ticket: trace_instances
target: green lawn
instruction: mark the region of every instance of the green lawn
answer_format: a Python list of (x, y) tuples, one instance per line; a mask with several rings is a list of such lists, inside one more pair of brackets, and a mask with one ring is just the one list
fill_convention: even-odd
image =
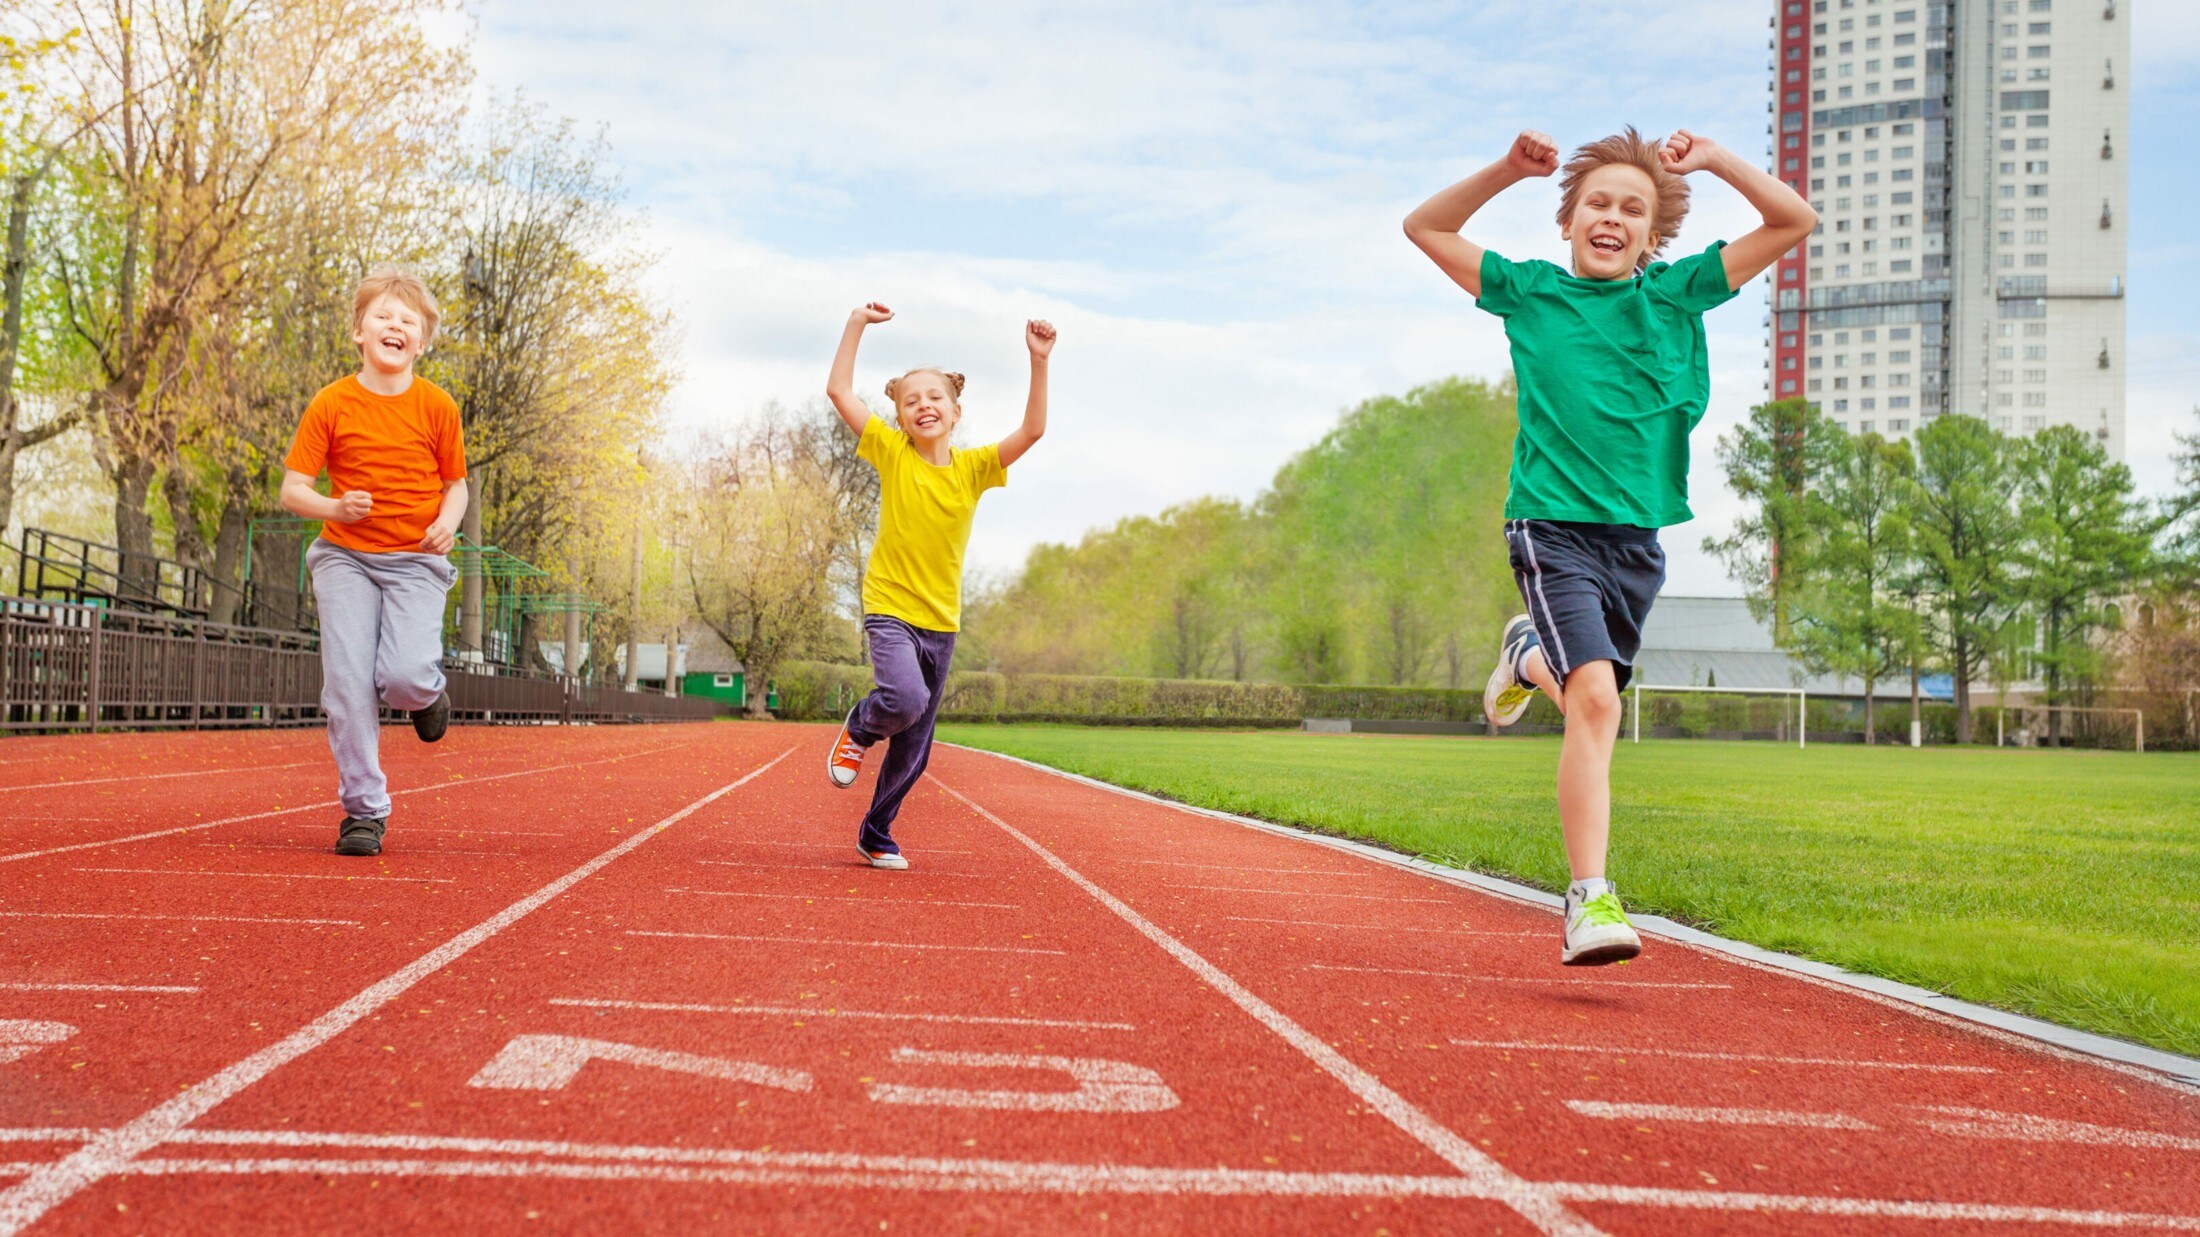
[[(1612, 873), (1630, 907), (1705, 927), (1726, 936), (2181, 1053), (2200, 1055), (2200, 758), (2196, 755), (1840, 747), (1680, 740), (1620, 745), (1616, 759)], [(1559, 890), (1567, 878), (1554, 804), (1556, 739), (1470, 739), (1026, 726), (941, 726), (940, 736), (1205, 806), (1362, 838), (1435, 860)]]

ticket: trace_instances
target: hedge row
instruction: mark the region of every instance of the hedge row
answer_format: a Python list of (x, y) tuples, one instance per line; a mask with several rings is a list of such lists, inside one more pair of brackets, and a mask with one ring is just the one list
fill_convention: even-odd
[[(1034, 674), (1013, 676), (989, 672), (952, 672), (941, 716), (958, 720), (1087, 720), (1122, 723), (1294, 725), (1307, 716), (1397, 720), (1476, 721), (1481, 717), (1479, 692), (1377, 687), (1300, 687), (1282, 684)], [(775, 679), (780, 717), (795, 720), (837, 719), (873, 685), (869, 667), (795, 661), (781, 667)]]

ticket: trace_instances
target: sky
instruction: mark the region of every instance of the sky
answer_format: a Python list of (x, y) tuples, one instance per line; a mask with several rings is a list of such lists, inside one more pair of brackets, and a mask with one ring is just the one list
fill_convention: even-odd
[[(856, 372), (861, 391), (918, 364), (966, 372), (964, 436), (988, 442), (1016, 425), (1027, 381), (1022, 322), (1042, 316), (1057, 324), (1048, 435), (980, 510), (968, 557), (974, 571), (1012, 575), (1030, 548), (1211, 493), (1248, 499), (1359, 401), (1458, 374), (1496, 378), (1508, 368), (1502, 331), (1404, 239), (1399, 222), (1420, 199), (1499, 156), (1521, 128), (1543, 129), (1565, 147), (1632, 125), (1653, 136), (1683, 127), (1765, 160), (1770, 0), (1507, 0), (1370, 4), (1116, 0), (1081, 6), (857, 0), (848, 3), (484, 0), (476, 11), (476, 104), (515, 93), (604, 134), (645, 245), (660, 256), (652, 280), (681, 321), (680, 384), (668, 416), (676, 440), (817, 400), (848, 309), (877, 299), (898, 316), (867, 334)], [(2200, 114), (2200, 3), (2129, 0), (2133, 28), (2127, 460), (2144, 493), (2171, 487), (2173, 433), (2200, 430), (2200, 323), (2186, 306), (2200, 279), (2200, 239), (2188, 216), (2200, 186), (2189, 130)], [(1666, 530), (1670, 594), (1737, 594), (1701, 541), (1725, 533), (1738, 510), (1716, 469), (1715, 442), (1763, 398), (1763, 281), (1707, 316), (1713, 398), (1693, 441), (1692, 522)], [(1556, 181), (1517, 185), (1478, 214), (1470, 234), (1509, 256), (1566, 260), (1555, 222)], [(1698, 175), (1692, 212), (1669, 257), (1747, 232), (1756, 220), (1729, 186)], [(2098, 0), (2055, 0), (2097, 19)]]

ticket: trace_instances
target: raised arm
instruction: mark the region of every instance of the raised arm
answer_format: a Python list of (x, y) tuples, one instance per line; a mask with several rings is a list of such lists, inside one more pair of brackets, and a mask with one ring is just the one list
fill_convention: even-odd
[(1047, 416), (1047, 383), (1049, 358), (1057, 336), (1055, 328), (1046, 320), (1030, 320), (1027, 324), (1025, 337), (1030, 356), (1031, 376), (1024, 418), (1019, 426), (996, 445), (1003, 469), (1015, 463), (1044, 435)]
[(1814, 232), (1819, 218), (1808, 202), (1783, 182), (1714, 141), (1678, 129), (1660, 150), (1661, 163), (1670, 171), (1682, 175), (1704, 169), (1735, 187), (1760, 214), (1763, 224), (1721, 250), (1729, 289), (1737, 291)]
[(851, 312), (834, 358), (828, 380), (827, 395), (846, 425), (859, 436), (873, 413), (855, 393), (853, 376), (854, 364), (862, 333), (866, 326), (890, 321), (894, 313), (883, 304), (871, 302)]
[(1480, 270), (1484, 248), (1460, 236), (1460, 229), (1485, 204), (1504, 189), (1523, 179), (1549, 176), (1558, 169), (1557, 147), (1547, 135), (1534, 131), (1523, 131), (1503, 158), (1434, 195), (1409, 214), (1404, 221), (1405, 234), (1460, 286), (1478, 299), (1481, 295)]

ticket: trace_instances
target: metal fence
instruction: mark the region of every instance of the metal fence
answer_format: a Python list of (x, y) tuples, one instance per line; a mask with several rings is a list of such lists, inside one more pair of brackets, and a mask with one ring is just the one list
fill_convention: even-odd
[[(0, 730), (200, 729), (321, 724), (321, 668), (316, 635), (112, 610), (99, 606), (0, 597)], [(537, 724), (706, 720), (723, 712), (720, 702), (575, 684), (556, 676), (464, 662), (446, 662), (454, 722)]]

